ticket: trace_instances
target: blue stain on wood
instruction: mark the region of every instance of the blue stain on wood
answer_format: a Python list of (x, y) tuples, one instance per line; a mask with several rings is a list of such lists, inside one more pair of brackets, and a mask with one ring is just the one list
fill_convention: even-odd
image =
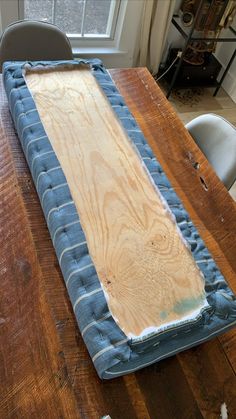
[(166, 319), (166, 318), (168, 315), (169, 314), (165, 311), (161, 311), (160, 313), (160, 317), (162, 320)]
[(176, 314), (183, 314), (187, 312), (195, 310), (203, 305), (205, 300), (205, 296), (201, 294), (199, 297), (193, 298), (187, 298), (182, 300), (178, 302), (174, 305), (173, 310)]

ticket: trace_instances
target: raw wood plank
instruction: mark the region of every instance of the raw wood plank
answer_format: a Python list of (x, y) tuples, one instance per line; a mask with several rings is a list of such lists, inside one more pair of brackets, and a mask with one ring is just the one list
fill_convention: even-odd
[(134, 149), (89, 69), (82, 69), (30, 72), (26, 74), (26, 80), (36, 103), (43, 124), (65, 174), (88, 242), (88, 247), (100, 280), (105, 290), (110, 310), (124, 332), (130, 336), (138, 336), (165, 324), (178, 321), (189, 316), (195, 316), (205, 304), (204, 284), (202, 276), (189, 251), (181, 238), (176, 226), (144, 169), (139, 157)]
[[(222, 183), (219, 179), (203, 154), (185, 128), (171, 105), (167, 100), (148, 71), (144, 68), (130, 69), (125, 69), (110, 70), (112, 77), (130, 109), (140, 126), (148, 142), (161, 164), (191, 217), (206, 244), (233, 291), (236, 293), (236, 243), (235, 239), (236, 233), (236, 204)], [(202, 185), (201, 178), (203, 178), (208, 187), (206, 191)], [(199, 170), (195, 169), (195, 162), (199, 162)]]

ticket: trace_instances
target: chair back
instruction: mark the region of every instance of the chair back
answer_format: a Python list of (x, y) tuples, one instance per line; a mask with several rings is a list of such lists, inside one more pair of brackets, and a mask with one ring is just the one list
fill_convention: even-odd
[(25, 20), (21, 21), (18, 21), (11, 24), (6, 28), (2, 35), (0, 42), (0, 66), (6, 61), (21, 61), (28, 60), (32, 61), (49, 60), (68, 60), (73, 59), (72, 49), (69, 41), (66, 35), (56, 26), (50, 23), (38, 21)]
[(213, 114), (205, 114), (196, 118), (187, 124), (186, 127), (200, 148), (207, 158), (219, 177), (223, 182), (228, 190), (236, 180), (236, 128), (225, 119), (220, 116)]

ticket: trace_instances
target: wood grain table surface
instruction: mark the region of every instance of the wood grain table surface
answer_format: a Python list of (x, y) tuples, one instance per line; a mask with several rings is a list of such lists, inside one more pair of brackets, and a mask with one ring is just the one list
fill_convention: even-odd
[[(236, 418), (236, 329), (208, 342), (132, 374), (109, 381), (101, 381), (96, 373), (79, 332), (35, 189), (20, 144), (13, 127), (5, 95), (1, 84), (0, 91), (0, 240), (0, 278), (1, 282), (0, 301), (0, 418), (44, 418), (76, 418), (91, 419), (109, 415), (112, 419), (219, 418), (221, 403), (226, 403), (229, 418)], [(145, 68), (109, 70), (111, 75), (175, 189), (182, 200), (192, 219), (232, 289), (236, 292), (236, 206), (231, 197), (189, 135), (173, 109)]]

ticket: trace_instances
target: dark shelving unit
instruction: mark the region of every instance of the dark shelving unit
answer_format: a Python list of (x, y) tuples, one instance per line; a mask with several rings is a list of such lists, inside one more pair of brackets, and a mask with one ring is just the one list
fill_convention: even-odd
[[(230, 25), (228, 29), (229, 29), (233, 35), (233, 37), (221, 37), (216, 38), (201, 36), (194, 36), (195, 26), (204, 0), (201, 0), (191, 28), (188, 34), (186, 28), (182, 26), (181, 18), (178, 14), (174, 14), (172, 18), (172, 23), (185, 40), (185, 43), (182, 50), (182, 54), (179, 60), (172, 77), (170, 83), (167, 93), (166, 97), (169, 97), (174, 86), (183, 63), (183, 59), (187, 48), (191, 41), (205, 41), (224, 42), (236, 42), (236, 32)], [(236, 47), (221, 77), (219, 81), (215, 81), (213, 85), (217, 87), (216, 88), (213, 95), (216, 96), (217, 93), (235, 58), (236, 54)]]

